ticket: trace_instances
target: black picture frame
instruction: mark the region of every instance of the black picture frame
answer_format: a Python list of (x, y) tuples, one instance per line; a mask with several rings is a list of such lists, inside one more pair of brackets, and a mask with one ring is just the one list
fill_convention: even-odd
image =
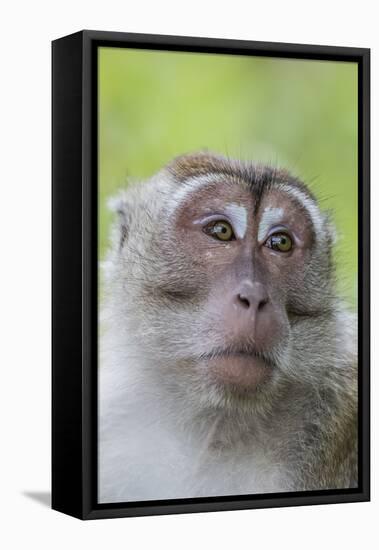
[[(370, 50), (358, 48), (151, 35), (84, 30), (52, 42), (52, 138), (53, 221), (52, 360), (52, 508), (81, 519), (89, 519), (164, 514), (366, 501), (370, 499), (370, 277), (369, 255), (370, 197)], [(157, 50), (214, 53), (357, 62), (358, 66), (359, 137), (358, 142), (358, 210), (359, 274), (358, 279), (359, 353), (359, 485), (357, 489), (329, 490), (295, 493), (151, 501), (134, 503), (97, 504), (97, 493), (97, 49), (101, 46)]]

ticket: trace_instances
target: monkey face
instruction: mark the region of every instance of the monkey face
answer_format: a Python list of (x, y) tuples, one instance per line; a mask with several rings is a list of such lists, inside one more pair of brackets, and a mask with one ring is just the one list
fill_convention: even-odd
[[(158, 208), (144, 205), (149, 237), (141, 250), (136, 235), (125, 244), (125, 260), (139, 265), (138, 280), (133, 267), (129, 269), (131, 298), (136, 307), (130, 332), (139, 328), (152, 351), (151, 360), (162, 365), (168, 377), (201, 393), (211, 388), (213, 396), (243, 396), (251, 399), (273, 389), (291, 371), (298, 324), (323, 314), (328, 307), (327, 283), (331, 279), (329, 230), (313, 196), (285, 172), (261, 168), (246, 173), (238, 166), (215, 170), (215, 159), (207, 172), (184, 174), (182, 167), (175, 172), (180, 185), (174, 180), (170, 198)], [(155, 192), (159, 195), (159, 181)]]
[[(200, 356), (200, 367), (207, 377), (230, 388), (255, 391), (258, 386), (268, 382), (273, 376), (277, 363), (282, 362), (290, 345), (290, 328), (291, 288), (304, 285), (305, 266), (309, 262), (314, 238), (313, 228), (305, 212), (295, 207), (288, 196), (278, 190), (273, 190), (262, 196), (258, 206), (257, 199), (251, 191), (242, 185), (219, 179), (189, 193), (175, 213), (172, 237), (175, 249), (184, 252), (187, 262), (187, 271), (195, 294), (200, 296), (204, 333), (209, 336)], [(198, 284), (194, 285), (195, 277), (199, 277)]]

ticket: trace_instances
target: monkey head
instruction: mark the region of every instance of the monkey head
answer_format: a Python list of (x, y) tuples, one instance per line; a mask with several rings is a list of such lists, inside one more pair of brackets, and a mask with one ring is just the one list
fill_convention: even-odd
[[(333, 339), (333, 329), (325, 331), (334, 310), (334, 275), (332, 257), (333, 230), (327, 215), (321, 211), (315, 198), (304, 184), (284, 170), (245, 163), (206, 153), (180, 156), (146, 183), (131, 186), (112, 202), (119, 218), (114, 231), (114, 245), (106, 263), (108, 279), (106, 290), (112, 303), (110, 320), (117, 318), (120, 342), (128, 342), (131, 357), (140, 356), (139, 364), (170, 391), (210, 406), (225, 406), (243, 402), (252, 407), (269, 401), (266, 396), (280, 393), (293, 380), (315, 380), (323, 374), (325, 360), (319, 361), (319, 347), (328, 345), (325, 332)], [(304, 353), (312, 359), (304, 367)]]

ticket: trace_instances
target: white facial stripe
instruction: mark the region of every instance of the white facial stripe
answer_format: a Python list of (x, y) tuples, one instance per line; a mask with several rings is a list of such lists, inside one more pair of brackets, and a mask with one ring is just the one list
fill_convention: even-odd
[(235, 203), (231, 203), (225, 207), (225, 213), (230, 219), (232, 221), (233, 227), (237, 237), (241, 239), (245, 236), (247, 229), (247, 212), (246, 208)]
[(177, 208), (181, 205), (189, 195), (205, 186), (213, 183), (219, 180), (219, 176), (213, 175), (206, 175), (187, 179), (174, 193), (172, 197), (168, 204), (168, 216), (172, 215)]
[(325, 236), (323, 224), (323, 219), (318, 207), (314, 200), (313, 200), (305, 193), (299, 189), (286, 184), (278, 186), (280, 189), (292, 196), (306, 209), (312, 221), (316, 234), (316, 239), (318, 235)]
[(283, 215), (283, 208), (273, 207), (266, 207), (263, 212), (259, 226), (258, 233), (258, 241), (263, 241), (267, 235), (270, 228), (275, 225), (279, 224), (282, 219)]

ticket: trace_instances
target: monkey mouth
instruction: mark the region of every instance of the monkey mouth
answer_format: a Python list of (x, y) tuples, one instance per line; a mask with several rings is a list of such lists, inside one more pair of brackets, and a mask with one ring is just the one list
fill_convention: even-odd
[(207, 370), (210, 377), (219, 383), (239, 389), (255, 390), (271, 377), (276, 364), (270, 354), (262, 352), (249, 348), (240, 349), (228, 348), (214, 350), (202, 356), (202, 361), (206, 363)]
[(252, 360), (261, 360), (270, 367), (276, 367), (276, 362), (272, 356), (272, 354), (268, 352), (258, 351), (252, 347), (237, 348), (231, 347), (227, 347), (225, 348), (216, 348), (209, 353), (203, 354), (202, 359), (232, 358), (244, 358)]

